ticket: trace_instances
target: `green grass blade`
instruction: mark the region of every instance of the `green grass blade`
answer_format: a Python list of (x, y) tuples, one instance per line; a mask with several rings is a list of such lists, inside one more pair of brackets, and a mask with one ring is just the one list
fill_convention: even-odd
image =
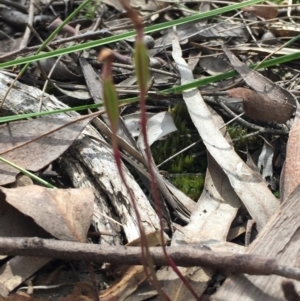
[[(235, 70), (233, 70), (224, 73), (199, 79), (189, 83), (164, 90), (157, 93), (158, 94), (162, 94), (162, 95), (166, 94), (175, 93), (181, 93), (181, 92), (189, 89), (196, 88), (216, 82), (227, 79), (234, 76), (238, 74)], [(249, 68), (253, 69), (258, 65), (259, 65), (259, 69), (270, 67), (295, 60), (300, 59), (300, 51), (297, 53), (295, 53), (268, 60), (264, 62), (260, 65), (258, 64), (253, 64), (249, 66)]]
[(44, 111), (40, 112), (30, 113), (19, 115), (15, 115), (3, 117), (0, 118), (0, 124), (3, 123), (9, 122), (26, 119), (28, 118), (32, 118), (55, 114), (64, 113), (76, 111), (80, 111), (90, 109), (95, 109), (104, 105), (102, 104), (90, 104), (92, 105), (87, 105), (69, 108), (56, 110), (48, 111)]
[(1, 161), (14, 168), (18, 170), (24, 174), (28, 176), (34, 180), (38, 182), (44, 186), (48, 187), (49, 188), (56, 188), (56, 187), (44, 180), (28, 171), (21, 167), (17, 165), (12, 162), (7, 160), (4, 158), (0, 156), (0, 161)]
[[(164, 91), (158, 91), (157, 94), (166, 95), (173, 93), (181, 93), (181, 92), (189, 89), (198, 88), (218, 81), (227, 79), (238, 74), (236, 71), (232, 70), (215, 76), (210, 76), (194, 81), (190, 83), (163, 90)], [(93, 109), (104, 106), (101, 104), (90, 104), (92, 105), (87, 105), (70, 108), (51, 111), (45, 111), (41, 112), (18, 115), (9, 116), (0, 118), (0, 123), (8, 122), (30, 118), (38, 117), (42, 116), (68, 112), (73, 111), (80, 111), (89, 109)], [(297, 53), (291, 54), (268, 60), (259, 66), (259, 69), (270, 67), (280, 64), (289, 62), (300, 58), (300, 51)], [(121, 104), (126, 103), (130, 103), (139, 101), (139, 97), (131, 97), (123, 100), (119, 102)], [(258, 64), (254, 64), (249, 66), (250, 68), (254, 69)]]
[[(33, 55), (28, 57), (17, 59), (8, 62), (0, 63), (0, 69), (11, 67), (16, 65), (28, 63), (44, 59), (58, 56), (70, 53), (87, 49), (119, 41), (128, 38), (135, 36), (135, 31), (129, 31), (129, 32), (121, 34), (106, 38), (95, 40), (97, 41), (91, 41), (66, 48), (59, 49), (46, 53)], [(176, 20), (174, 20), (147, 27), (144, 30), (145, 33), (150, 33), (191, 22), (200, 20), (211, 17), (234, 10), (240, 9), (240, 8), (258, 3), (263, 2), (263, 0), (249, 0), (241, 3), (230, 5), (207, 12), (197, 14)]]

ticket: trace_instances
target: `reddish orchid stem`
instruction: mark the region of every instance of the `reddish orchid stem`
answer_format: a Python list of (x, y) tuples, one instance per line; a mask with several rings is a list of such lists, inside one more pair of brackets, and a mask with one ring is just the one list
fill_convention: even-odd
[[(112, 73), (112, 63), (114, 59), (114, 53), (109, 49), (103, 49), (99, 55), (98, 59), (105, 62), (102, 71), (102, 76), (104, 88), (103, 90), (104, 94), (103, 96), (107, 112), (109, 118), (111, 123), (112, 137), (112, 145), (115, 159), (118, 170), (121, 178), (127, 190), (129, 195), (135, 211), (139, 229), (141, 241), (141, 252), (144, 270), (146, 276), (153, 286), (157, 291), (162, 300), (171, 301), (168, 297), (162, 290), (158, 283), (154, 269), (152, 258), (149, 251), (149, 247), (148, 243), (141, 220), (140, 216), (133, 194), (126, 181), (122, 168), (121, 157), (118, 145), (117, 136), (118, 124), (119, 116), (118, 103), (118, 99), (115, 88), (113, 84)], [(151, 274), (149, 276), (148, 268)]]
[[(131, 190), (126, 181), (122, 168), (122, 164), (120, 152), (117, 143), (117, 139), (113, 138), (113, 141), (116, 140), (115, 142), (112, 142), (113, 146), (115, 160), (121, 179), (123, 182), (128, 192), (133, 205), (137, 220), (140, 233), (141, 241), (141, 248), (144, 271), (148, 280), (149, 280), (152, 286), (155, 287), (153, 280), (147, 269), (147, 259), (145, 258), (151, 258), (151, 254), (149, 252), (149, 247), (145, 232), (143, 226), (141, 222), (141, 218), (133, 195)], [(161, 291), (161, 292), (168, 301), (171, 301), (167, 294), (162, 290)], [(162, 243), (163, 245), (164, 238), (162, 238)], [(146, 256), (145, 251), (146, 249), (147, 254)], [(116, 136), (113, 135), (113, 137), (116, 137)]]
[[(152, 190), (155, 202), (157, 209), (158, 216), (160, 223), (160, 234), (161, 240), (163, 243), (164, 238), (162, 212), (159, 195), (153, 170), (152, 162), (152, 158), (150, 148), (148, 142), (146, 125), (147, 121), (146, 114), (146, 107), (147, 85), (144, 71), (138, 73), (144, 77), (137, 80), (140, 81), (140, 88), (141, 92), (140, 97), (141, 119), (141, 128), (144, 141), (145, 149), (147, 160), (148, 170), (151, 178), (151, 182)], [(137, 12), (132, 8), (127, 0), (120, 0), (133, 24), (136, 30), (137, 34), (136, 38), (136, 42), (143, 43), (144, 31), (142, 22)], [(188, 289), (197, 301), (200, 301), (200, 299), (185, 277), (181, 273), (174, 262), (167, 253), (165, 245), (162, 243), (162, 246), (164, 254), (170, 265), (174, 271), (183, 282)], [(140, 62), (135, 62), (137, 67), (145, 66), (143, 61), (143, 57), (141, 47), (135, 51), (140, 51), (138, 58)]]
[[(158, 217), (160, 221), (160, 232), (161, 240), (163, 241), (164, 234), (163, 229), (162, 208), (161, 210), (160, 198), (158, 192), (157, 186), (154, 175), (152, 163), (152, 158), (150, 148), (148, 142), (146, 125), (147, 121), (146, 112), (146, 96), (147, 92), (141, 91), (140, 101), (141, 117), (141, 125), (143, 138), (144, 140), (146, 156), (147, 156), (148, 169), (151, 180), (153, 195), (157, 209)], [(201, 301), (201, 300), (190, 284), (187, 280), (182, 274), (179, 270), (174, 262), (170, 257), (167, 252), (166, 248), (164, 244), (162, 244), (162, 248), (165, 255), (170, 265), (174, 271), (183, 282), (197, 301)]]

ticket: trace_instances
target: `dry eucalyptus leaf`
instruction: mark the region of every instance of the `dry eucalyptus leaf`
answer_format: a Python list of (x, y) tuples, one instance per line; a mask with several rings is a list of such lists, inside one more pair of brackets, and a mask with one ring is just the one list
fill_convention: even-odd
[[(61, 239), (68, 240), (85, 242), (87, 232), (91, 222), (93, 211), (94, 194), (90, 188), (61, 190), (63, 189), (49, 189), (38, 186), (27, 186), (11, 189), (2, 188), (0, 192), (0, 212), (1, 216), (0, 223), (0, 235), (17, 237), (24, 236), (31, 236), (48, 237), (50, 232), (53, 236)], [(9, 292), (15, 288), (51, 260), (47, 258), (16, 256), (4, 264), (0, 269), (0, 284)]]
[(30, 216), (39, 226), (55, 237), (63, 240), (67, 240), (85, 242), (88, 229), (91, 224), (93, 209), (94, 194), (90, 188), (74, 189), (50, 189), (39, 186), (33, 185), (13, 189), (1, 188), (1, 192), (0, 196), (1, 200), (6, 199), (4, 200), (26, 216)]
[(273, 176), (273, 162), (274, 152), (274, 148), (271, 144), (264, 141), (264, 143), (260, 154), (258, 160), (258, 170), (262, 173), (262, 177), (265, 182), (266, 180), (266, 183), (270, 183)]
[[(253, 218), (256, 220), (259, 230), (261, 230), (279, 206), (279, 202), (270, 191), (260, 177), (257, 177), (236, 153), (233, 148), (226, 140), (221, 133), (214, 121), (209, 110), (197, 89), (191, 89), (183, 92), (183, 96), (192, 120), (196, 127), (207, 149), (212, 156), (226, 174), (232, 187), (246, 207)], [(193, 75), (186, 62), (182, 57), (182, 52), (179, 44), (177, 35), (174, 33), (173, 44), (173, 57), (180, 71), (182, 84), (190, 82), (194, 80)]]
[[(143, 14), (144, 13), (154, 12), (158, 10), (158, 6), (160, 3), (161, 2), (156, 3), (156, 1), (135, 0), (134, 0), (129, 0), (131, 1), (128, 1), (132, 7), (136, 9)], [(124, 11), (124, 7), (122, 5), (120, 1), (110, 0), (103, 0), (103, 4), (104, 3), (115, 8), (117, 10), (122, 12)]]
[(295, 110), (297, 101), (293, 95), (278, 85), (257, 72), (251, 69), (243, 63), (229, 50), (225, 44), (223, 44), (223, 49), (233, 67), (250, 87), (258, 93), (256, 94), (248, 89), (238, 88), (230, 92), (235, 97), (244, 97), (244, 105), (248, 115), (255, 119), (270, 121), (276, 121), (280, 123), (284, 123), (291, 118)]
[[(61, 118), (54, 118), (48, 117), (31, 120), (13, 122), (6, 124), (0, 125), (0, 156), (26, 169), (33, 171), (37, 171), (47, 165), (61, 155), (73, 142), (79, 135), (90, 121), (97, 116), (97, 113), (85, 116)], [(19, 171), (0, 161), (0, 186), (14, 182), (15, 178)]]
[[(208, 168), (206, 173), (205, 184), (202, 194), (191, 214), (190, 223), (186, 226), (181, 228), (174, 233), (171, 245), (182, 245), (183, 249), (185, 244), (200, 244), (204, 241), (211, 240), (222, 241), (226, 241), (232, 222), (240, 206), (240, 202), (238, 197), (231, 186), (227, 176), (212, 157), (208, 154)], [(193, 297), (175, 273), (170, 269), (164, 268), (158, 271), (159, 278), (163, 283), (163, 289), (169, 296), (171, 300), (192, 300)], [(214, 272), (213, 269), (197, 267), (188, 267), (190, 268), (179, 267), (179, 269), (199, 296), (205, 291), (207, 284)], [(210, 110), (214, 120), (219, 128), (224, 125), (223, 119), (212, 110)], [(230, 138), (224, 128), (223, 135), (230, 142)]]
[(300, 112), (298, 107), (295, 118), (294, 122), (290, 131), (287, 145), (286, 156), (286, 160), (283, 167), (280, 182), (280, 192), (282, 201), (286, 200), (300, 183), (300, 151), (299, 147), (300, 131)]
[(89, 96), (92, 97), (95, 103), (103, 103), (103, 98), (102, 100), (103, 92), (103, 84), (101, 79), (99, 75), (95, 72), (93, 68), (85, 58), (79, 58), (79, 62), (82, 70), (83, 75), (85, 79), (88, 90)]
[(189, 52), (189, 56), (188, 63), (190, 69), (193, 70), (194, 70), (198, 63), (201, 55), (202, 53), (202, 51), (195, 49), (197, 50), (192, 50)]
[[(168, 112), (161, 112), (156, 114), (147, 120), (147, 129), (148, 141), (150, 147), (154, 142), (167, 135), (177, 130), (172, 117)], [(140, 149), (144, 149), (144, 142), (143, 137), (141, 132), (138, 138), (137, 143)]]
[[(217, 52), (213, 51), (206, 51), (203, 58), (202, 56), (200, 59), (199, 64), (208, 74), (213, 75), (222, 73), (228, 71), (230, 68), (225, 58), (225, 55), (220, 55), (215, 53)], [(206, 54), (210, 55), (214, 54), (216, 55), (212, 56), (206, 56)]]

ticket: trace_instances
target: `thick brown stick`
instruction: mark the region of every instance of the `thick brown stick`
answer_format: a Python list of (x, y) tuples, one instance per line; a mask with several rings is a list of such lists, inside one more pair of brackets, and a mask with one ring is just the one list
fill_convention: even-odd
[[(106, 246), (63, 241), (48, 240), (37, 238), (0, 238), (0, 254), (7, 255), (39, 256), (71, 260), (81, 260), (97, 262), (108, 262), (116, 264), (137, 265), (141, 264), (141, 251), (140, 247), (113, 246)], [(280, 268), (277, 264), (275, 259), (249, 254), (240, 254), (209, 251), (197, 246), (184, 245), (177, 247), (168, 247), (167, 251), (169, 255), (178, 266), (203, 266), (216, 268), (234, 272), (261, 275), (269, 275), (275, 272), (277, 273)], [(161, 247), (153, 247), (149, 249), (152, 255), (154, 264), (160, 266), (168, 264)]]

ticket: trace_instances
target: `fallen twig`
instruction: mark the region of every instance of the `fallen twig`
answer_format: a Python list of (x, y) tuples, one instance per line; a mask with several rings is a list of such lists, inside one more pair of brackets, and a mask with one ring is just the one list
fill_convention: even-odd
[[(14, 255), (35, 256), (48, 257), (69, 260), (82, 260), (102, 263), (107, 262), (116, 264), (133, 265), (137, 265), (141, 264), (142, 260), (140, 247), (116, 246), (106, 246), (65, 241), (48, 240), (35, 237), (33, 238), (6, 238), (0, 237), (0, 254), (5, 255)], [(201, 245), (197, 246), (184, 245), (186, 246), (167, 247), (167, 252), (174, 262), (179, 266), (203, 266), (230, 271), (237, 273), (245, 273), (255, 275), (269, 275), (274, 274), (286, 277), (292, 279), (300, 280), (300, 269), (291, 268), (277, 264), (276, 260), (262, 256), (250, 254), (240, 254), (225, 252), (214, 252), (204, 249)], [(151, 247), (150, 252), (153, 259), (153, 263), (158, 266), (169, 265), (161, 247)]]

